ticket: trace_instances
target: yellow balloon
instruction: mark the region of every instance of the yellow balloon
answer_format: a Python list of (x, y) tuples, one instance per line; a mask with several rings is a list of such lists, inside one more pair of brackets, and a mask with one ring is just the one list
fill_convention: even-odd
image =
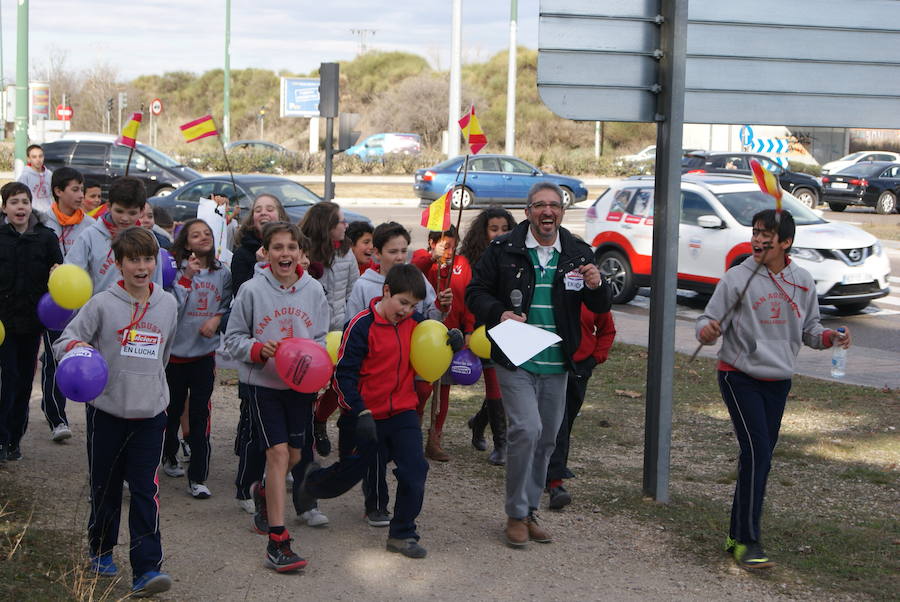
[(452, 351), (447, 342), (447, 335), (448, 331), (445, 325), (435, 320), (424, 320), (417, 325), (412, 334), (410, 359), (416, 373), (428, 382), (433, 382), (439, 379), (448, 369), (452, 360)]
[(1, 320), (0, 323), (0, 345), (2, 345), (5, 340), (5, 328)]
[(470, 337), (469, 344), (469, 349), (479, 357), (483, 359), (490, 359), (491, 355), (491, 343), (486, 334), (486, 327), (483, 325), (475, 329)]
[(91, 278), (83, 268), (72, 264), (64, 264), (56, 268), (50, 276), (48, 283), (49, 292), (54, 302), (61, 307), (72, 310), (80, 308), (91, 298), (93, 291)]
[(338, 359), (338, 353), (342, 336), (342, 331), (332, 331), (327, 333), (325, 341), (326, 341), (326, 349), (333, 363), (336, 364)]

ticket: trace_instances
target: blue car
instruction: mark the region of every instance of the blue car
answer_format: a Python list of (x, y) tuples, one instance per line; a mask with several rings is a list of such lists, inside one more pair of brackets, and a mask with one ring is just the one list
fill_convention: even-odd
[(381, 133), (369, 136), (361, 142), (345, 150), (345, 155), (355, 156), (364, 162), (376, 160), (383, 160), (385, 156), (396, 155), (418, 155), (421, 151), (421, 139), (418, 134), (408, 133)]
[(509, 155), (479, 155), (469, 158), (468, 172), (464, 186), (462, 185), (464, 156), (452, 158), (430, 168), (417, 170), (413, 187), (420, 200), (420, 205), (425, 206), (441, 196), (450, 186), (454, 186), (451, 203), (454, 209), (496, 204), (506, 206), (522, 206), (526, 204), (527, 194), (535, 182), (550, 181), (560, 186), (564, 194), (563, 205), (568, 207), (587, 198), (588, 192), (582, 181), (575, 178), (545, 173), (525, 161)]

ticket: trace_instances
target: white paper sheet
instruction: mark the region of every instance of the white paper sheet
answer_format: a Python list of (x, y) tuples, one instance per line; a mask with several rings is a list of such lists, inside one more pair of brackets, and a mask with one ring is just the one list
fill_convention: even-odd
[(516, 367), (521, 365), (548, 347), (562, 340), (557, 334), (542, 329), (523, 322), (519, 322), (515, 320), (505, 320), (488, 331), (492, 339)]
[(210, 227), (213, 233), (214, 239), (214, 248), (216, 251), (216, 258), (226, 265), (230, 265), (231, 256), (229, 236), (228, 228), (224, 216), (217, 212), (218, 204), (214, 201), (210, 199), (200, 199), (198, 209), (197, 217), (205, 221)]

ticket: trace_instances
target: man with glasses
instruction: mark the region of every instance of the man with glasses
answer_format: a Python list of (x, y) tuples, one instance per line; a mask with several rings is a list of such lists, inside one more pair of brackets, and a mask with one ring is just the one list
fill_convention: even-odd
[(582, 302), (594, 313), (608, 312), (611, 305), (610, 285), (602, 280), (590, 247), (561, 226), (564, 213), (561, 188), (551, 182), (539, 182), (530, 189), (525, 212), (527, 218), (508, 233), (494, 240), (475, 266), (472, 280), (466, 291), (466, 303), (478, 321), (490, 328), (505, 320), (517, 320), (558, 334), (562, 341), (546, 349), (519, 366), (515, 366), (496, 344), (492, 346), (492, 358), (495, 362), (508, 421), (506, 479), (506, 543), (515, 548), (523, 548), (531, 541), (550, 543), (552, 537), (535, 516), (545, 484), (548, 464), (564, 414), (567, 373), (574, 369), (571, 358), (579, 346), (581, 337), (579, 319)]

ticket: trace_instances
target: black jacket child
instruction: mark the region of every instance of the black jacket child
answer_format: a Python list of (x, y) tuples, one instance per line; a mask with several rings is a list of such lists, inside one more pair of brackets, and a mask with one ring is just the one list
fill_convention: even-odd
[(37, 315), (37, 304), (43, 294), (47, 292), (50, 269), (54, 264), (63, 264), (63, 258), (57, 237), (53, 231), (39, 222), (33, 213), (27, 230), (21, 234), (2, 217), (0, 228), (0, 318), (8, 334), (39, 334), (44, 328)]

